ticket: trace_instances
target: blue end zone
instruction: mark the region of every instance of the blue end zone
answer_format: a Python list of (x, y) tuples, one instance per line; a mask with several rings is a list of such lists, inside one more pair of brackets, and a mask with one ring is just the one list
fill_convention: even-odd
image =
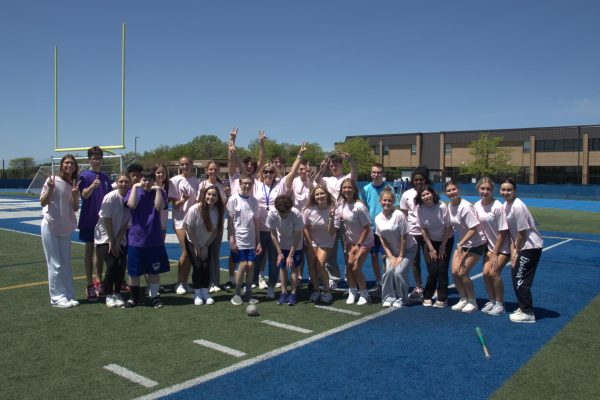
[[(474, 399), (487, 398), (520, 368), (598, 294), (598, 287), (589, 283), (600, 280), (600, 267), (596, 261), (600, 256), (600, 246), (580, 241), (571, 241), (544, 252), (534, 283), (533, 292), (536, 315), (539, 321), (535, 324), (516, 324), (509, 321), (507, 315), (492, 317), (479, 312), (467, 315), (447, 309), (437, 310), (418, 305), (402, 309), (269, 360), (166, 397), (168, 399), (187, 399), (196, 398), (229, 399), (238, 391), (245, 398), (301, 397), (304, 392), (313, 398), (332, 399), (348, 397), (365, 399), (390, 397), (421, 398), (453, 398)], [(516, 308), (514, 293), (510, 285), (510, 270), (504, 269), (503, 276), (506, 287), (506, 304), (508, 311)], [(485, 360), (474, 330), (476, 326), (480, 326), (492, 356), (491, 360)], [(475, 285), (480, 307), (486, 302), (482, 279), (477, 278)], [(547, 247), (562, 241), (547, 239)], [(451, 304), (458, 298), (455, 291), (450, 297)]]

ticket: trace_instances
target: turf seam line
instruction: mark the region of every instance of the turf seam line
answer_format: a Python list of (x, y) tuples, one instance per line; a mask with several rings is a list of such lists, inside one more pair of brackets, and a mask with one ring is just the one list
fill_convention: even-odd
[(158, 382), (154, 381), (150, 379), (140, 375), (124, 367), (120, 366), (116, 364), (109, 364), (102, 367), (111, 372), (128, 380), (143, 386), (147, 388), (151, 388), (158, 385)]
[(362, 318), (298, 341), (294, 342), (282, 347), (218, 370), (157, 391), (144, 396), (139, 397), (135, 400), (146, 400), (157, 399), (201, 384), (225, 375), (270, 359), (293, 350), (300, 348), (317, 341), (380, 317), (396, 310), (391, 308), (369, 315)]
[(262, 323), (272, 326), (297, 332), (302, 333), (308, 334), (314, 332), (311, 330), (307, 329), (287, 324), (280, 323), (275, 321), (267, 320), (263, 320)]
[(363, 315), (359, 312), (353, 311), (327, 306), (316, 305), (315, 307), (320, 309), (341, 313), (356, 316)]
[(199, 345), (218, 351), (238, 358), (246, 356), (246, 353), (237, 350), (220, 344), (201, 339), (197, 340), (192, 341)]

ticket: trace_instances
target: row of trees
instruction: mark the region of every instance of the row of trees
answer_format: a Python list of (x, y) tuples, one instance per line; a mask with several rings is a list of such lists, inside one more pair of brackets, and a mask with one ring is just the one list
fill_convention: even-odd
[[(471, 159), (460, 167), (460, 174), (475, 177), (509, 175), (517, 172), (517, 167), (510, 164), (510, 153), (509, 149), (498, 147), (503, 138), (482, 134), (479, 139), (469, 144)], [(213, 135), (196, 136), (191, 142), (170, 146), (162, 145), (155, 149), (137, 156), (138, 162), (148, 165), (176, 160), (183, 155), (187, 155), (194, 159), (227, 159), (227, 143)], [(377, 160), (369, 143), (365, 138), (360, 137), (351, 139), (336, 146), (337, 150), (350, 153), (357, 164), (360, 176), (367, 177), (371, 166)], [(14, 179), (32, 179), (39, 167), (31, 157), (23, 157), (10, 160), (8, 170), (4, 171), (3, 178)], [(279, 143), (274, 140), (266, 140), (265, 145), (265, 158), (270, 159), (273, 155), (278, 155), (291, 162), (297, 154), (299, 149), (299, 144)], [(311, 165), (318, 166), (327, 154), (318, 143), (307, 143), (307, 151), (305, 156)], [(259, 141), (255, 138), (246, 149), (238, 146), (237, 150), (241, 158), (248, 156), (258, 157)], [(132, 152), (125, 154), (125, 159), (134, 159), (136, 155)]]

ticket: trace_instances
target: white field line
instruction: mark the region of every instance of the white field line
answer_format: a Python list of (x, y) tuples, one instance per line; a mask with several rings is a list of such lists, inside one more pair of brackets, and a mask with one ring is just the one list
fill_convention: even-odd
[(229, 347), (212, 342), (205, 340), (201, 339), (199, 340), (195, 340), (194, 343), (224, 353), (231, 355), (238, 358), (246, 356), (246, 353), (239, 351)]
[(333, 307), (329, 306), (325, 306), (317, 305), (314, 307), (321, 309), (329, 311), (341, 313), (356, 316), (358, 316), (362, 314), (359, 312), (352, 311)]
[(145, 400), (156, 399), (190, 388), (244, 368), (249, 367), (258, 363), (278, 356), (288, 352), (305, 346), (322, 339), (367, 322), (387, 314), (396, 310), (390, 308), (381, 311), (321, 333), (260, 355), (240, 362), (230, 366), (184, 382), (168, 387), (147, 395), (137, 398), (137, 400)]
[(115, 374), (133, 382), (141, 385), (147, 388), (151, 388), (158, 385), (158, 382), (152, 380), (144, 377), (116, 364), (108, 364), (103, 368)]
[[(570, 238), (563, 241), (550, 246), (546, 247), (542, 249), (542, 252), (549, 250), (574, 240), (578, 240), (579, 239)], [(477, 279), (483, 276), (483, 272), (477, 274), (476, 275), (470, 276), (471, 280)], [(455, 287), (455, 284), (452, 284), (448, 286), (449, 289)], [(507, 267), (512, 265), (510, 261), (506, 264)]]
[(311, 330), (286, 324), (275, 322), (277, 321), (266, 320), (261, 321), (261, 322), (266, 324), (272, 326), (280, 328), (307, 334), (314, 332)]

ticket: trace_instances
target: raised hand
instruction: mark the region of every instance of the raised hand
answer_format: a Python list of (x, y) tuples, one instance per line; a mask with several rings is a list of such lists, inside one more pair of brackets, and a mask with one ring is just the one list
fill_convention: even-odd
[(299, 155), (303, 155), (307, 150), (306, 144), (306, 140), (305, 143), (304, 141), (300, 147), (299, 151)]
[(49, 189), (50, 190), (54, 190), (55, 188), (55, 176), (53, 175), (48, 177), (47, 182), (46, 182)]
[(267, 139), (267, 137), (264, 131), (265, 130), (260, 130), (259, 133), (259, 141), (260, 143), (264, 143)]
[(99, 187), (101, 182), (99, 177), (99, 173), (98, 175), (97, 173), (96, 178), (93, 182), (91, 186), (95, 189)]
[(238, 129), (235, 127), (233, 127), (230, 133), (230, 141), (233, 143), (235, 143), (236, 137), (237, 137)]

